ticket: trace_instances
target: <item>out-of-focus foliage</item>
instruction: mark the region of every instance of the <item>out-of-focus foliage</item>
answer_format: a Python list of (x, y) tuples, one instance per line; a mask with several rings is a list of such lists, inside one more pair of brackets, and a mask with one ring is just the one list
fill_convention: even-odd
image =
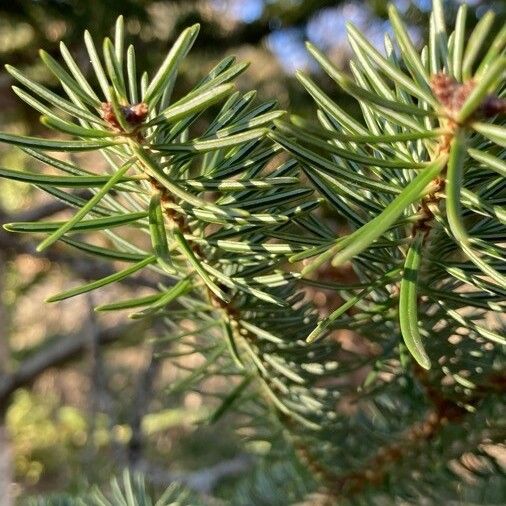
[(80, 497), (76, 497), (68, 495), (56, 495), (43, 498), (29, 500), (26, 506), (116, 506), (125, 504), (132, 506), (200, 506), (201, 502), (196, 495), (181, 485), (174, 483), (156, 496), (147, 487), (143, 476), (139, 474), (132, 475), (129, 471), (125, 470), (120, 480), (113, 478), (108, 486), (108, 490), (104, 491), (97, 487)]
[(24, 484), (35, 484), (39, 481), (42, 474), (48, 476), (60, 471), (60, 462), (66, 462), (69, 468), (76, 467), (77, 463), (74, 459), (82, 447), (86, 444), (87, 434), (87, 422), (82, 413), (74, 407), (57, 405), (56, 398), (43, 400), (25, 390), (19, 390), (15, 395), (6, 417), (7, 427), (13, 440), (14, 461), (16, 473)]
[[(387, 18), (387, 2), (383, 0), (368, 0), (361, 2), (350, 0), (313, 0), (307, 1), (279, 0), (196, 0), (188, 1), (121, 0), (93, 1), (71, 0), (40, 0), (3, 2), (0, 6), (0, 62), (30, 67), (34, 77), (48, 79), (53, 83), (49, 74), (36, 62), (37, 50), (42, 47), (51, 54), (55, 54), (61, 39), (79, 55), (83, 56), (82, 32), (91, 26), (97, 41), (107, 35), (111, 26), (119, 15), (125, 16), (127, 34), (137, 38), (137, 48), (142, 55), (145, 68), (153, 68), (182, 28), (197, 22), (201, 24), (201, 32), (195, 48), (182, 72), (190, 80), (202, 75), (224, 54), (233, 53), (252, 63), (247, 82), (266, 96), (276, 96), (285, 107), (291, 101), (293, 110), (301, 111), (310, 105), (292, 77), (294, 71), (300, 68), (320, 72), (304, 48), (304, 41), (309, 40), (325, 50), (339, 66), (345, 66), (350, 54), (345, 34), (345, 21), (352, 21), (375, 43), (380, 44), (383, 33), (391, 31)], [(401, 10), (416, 41), (421, 42), (427, 33), (430, 2), (423, 0), (397, 0), (396, 3)], [(497, 12), (497, 20), (490, 30), (491, 38), (506, 18), (506, 8), (501, 0), (471, 2), (468, 17), (471, 24), (481, 17), (487, 8)], [(454, 18), (459, 2), (445, 1), (445, 10), (450, 18)], [(337, 100), (344, 98), (326, 79), (323, 84)], [(86, 76), (91, 69), (85, 57), (78, 60)], [(7, 84), (0, 78), (0, 86)]]

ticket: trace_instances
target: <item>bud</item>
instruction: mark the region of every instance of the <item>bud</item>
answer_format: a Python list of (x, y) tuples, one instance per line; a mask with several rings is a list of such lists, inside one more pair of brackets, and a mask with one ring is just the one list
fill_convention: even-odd
[[(142, 123), (146, 119), (148, 112), (148, 107), (146, 103), (142, 102), (141, 103), (121, 107), (121, 111), (126, 121), (129, 125), (136, 126)], [(111, 103), (107, 102), (101, 104), (101, 116), (109, 125), (114, 131), (122, 132), (122, 130)]]

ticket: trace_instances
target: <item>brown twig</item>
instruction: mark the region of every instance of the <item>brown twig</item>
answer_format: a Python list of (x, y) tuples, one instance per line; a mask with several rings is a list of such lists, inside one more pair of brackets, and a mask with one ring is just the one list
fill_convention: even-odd
[(142, 452), (144, 444), (144, 437), (142, 431), (142, 420), (147, 410), (150, 401), (153, 395), (153, 386), (159, 370), (160, 361), (152, 350), (151, 352), (149, 362), (139, 376), (137, 386), (132, 405), (132, 410), (129, 423), (132, 433), (127, 449), (127, 458), (130, 467), (134, 469), (139, 468), (142, 457)]
[[(89, 336), (81, 329), (74, 334), (57, 338), (44, 348), (39, 350), (29, 357), (22, 361), (16, 370), (10, 374), (3, 375), (0, 379), (0, 411), (5, 409), (11, 394), (18, 388), (28, 386), (34, 382), (41, 374), (51, 368), (64, 365), (79, 356), (85, 349), (88, 344)], [(101, 346), (112, 343), (127, 335), (134, 330), (140, 328), (141, 324), (130, 324), (117, 326), (111, 328), (99, 329), (97, 337), (98, 341)]]

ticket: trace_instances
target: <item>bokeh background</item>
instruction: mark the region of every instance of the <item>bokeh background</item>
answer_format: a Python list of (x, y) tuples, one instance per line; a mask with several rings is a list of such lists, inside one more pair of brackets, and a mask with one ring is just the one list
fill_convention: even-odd
[[(128, 464), (144, 470), (155, 487), (179, 478), (199, 492), (219, 497), (248, 471), (250, 462), (230, 428), (232, 421), (227, 417), (214, 426), (198, 426), (195, 422), (209, 414), (212, 402), (199, 394), (170, 395), (166, 391), (176, 373), (164, 360), (154, 359), (149, 339), (157, 331), (144, 322), (130, 322), (123, 315), (97, 316), (91, 306), (148, 290), (156, 280), (142, 277), (135, 288), (127, 283), (55, 305), (46, 305), (43, 299), (72, 284), (106, 275), (112, 267), (58, 245), (43, 254), (35, 254), (33, 239), (0, 231), (0, 506), (25, 503), (30, 496), (60, 491), (79, 493), (93, 483), (101, 484)], [(57, 58), (59, 41), (63, 40), (72, 51), (85, 74), (90, 70), (81, 36), (88, 27), (97, 43), (109, 34), (119, 13), (125, 16), (127, 37), (135, 44), (143, 69), (153, 72), (181, 29), (198, 21), (202, 25), (199, 38), (182, 69), (176, 93), (182, 94), (226, 54), (251, 63), (248, 71), (239, 78), (239, 88), (257, 89), (260, 99), (276, 98), (280, 106), (310, 118), (314, 115), (314, 106), (293, 77), (297, 68), (315, 74), (327, 93), (338, 102), (345, 100), (334, 85), (322, 75), (304, 49), (304, 40), (310, 40), (324, 50), (340, 68), (346, 68), (351, 53), (346, 40), (346, 22), (354, 22), (379, 49), (385, 34), (391, 31), (384, 0), (351, 1), (307, 0), (0, 0), (0, 63), (16, 65), (50, 88), (56, 84), (37, 56), (40, 46)], [(58, 202), (27, 186), (1, 180), (0, 185), (0, 223), (57, 218), (67, 211)], [(45, 135), (37, 115), (13, 94), (9, 74), (0, 71), (0, 131)], [(430, 0), (398, 0), (394, 2), (407, 20), (412, 37), (419, 42), (425, 39)], [(469, 26), (491, 8), (498, 14), (494, 32), (506, 21), (506, 1), (475, 0), (470, 3)], [(34, 167), (21, 151), (0, 145), (0, 165), (17, 169)], [(78, 155), (76, 162), (98, 171), (102, 162), (92, 155)], [(446, 1), (448, 19), (453, 19), (460, 2)], [(317, 301), (325, 311), (325, 297)]]

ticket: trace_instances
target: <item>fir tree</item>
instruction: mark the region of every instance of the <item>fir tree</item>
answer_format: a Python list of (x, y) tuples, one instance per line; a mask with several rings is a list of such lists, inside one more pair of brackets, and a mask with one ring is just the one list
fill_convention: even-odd
[[(180, 380), (171, 386), (171, 392), (198, 390), (202, 382), (214, 376), (225, 377), (229, 390), (215, 393), (219, 402), (209, 424), (235, 410), (246, 440), (264, 441), (270, 449), (256, 471), (239, 486), (230, 504), (391, 504), (504, 503), (506, 482), (497, 451), (505, 440), (503, 344), (498, 316), (504, 307), (504, 190), (506, 129), (504, 125), (505, 29), (488, 45), (487, 35), (493, 15), (485, 14), (466, 41), (466, 5), (460, 7), (453, 32), (447, 30), (441, 1), (434, 0), (428, 45), (418, 52), (394, 6), (388, 10), (396, 38), (385, 37), (385, 53), (376, 50), (355, 27), (349, 25), (349, 40), (355, 54), (349, 76), (342, 73), (314, 46), (307, 47), (325, 71), (361, 107), (362, 119), (352, 118), (302, 72), (297, 77), (317, 104), (316, 120), (294, 117), (287, 120), (274, 102), (256, 103), (254, 92), (236, 92), (233, 81), (247, 66), (227, 57), (181, 99), (172, 100), (178, 70), (198, 35), (198, 25), (185, 29), (154, 76), (138, 75), (139, 60), (132, 45), (125, 49), (122, 18), (118, 19), (113, 39), (105, 39), (101, 59), (89, 33), (84, 37), (98, 86), (88, 83), (64, 45), (61, 64), (43, 51), (40, 58), (61, 83), (65, 96), (55, 94), (11, 66), (6, 69), (23, 86), (12, 89), (41, 114), (44, 125), (74, 138), (58, 140), (0, 134), (0, 138), (62, 173), (52, 176), (1, 168), (0, 176), (33, 184), (77, 210), (64, 222), (10, 223), (6, 230), (47, 234), (37, 248), (42, 251), (58, 241), (96, 256), (125, 262), (126, 267), (107, 277), (58, 293), (48, 300), (54, 303), (113, 283), (147, 269), (157, 273), (160, 287), (150, 295), (102, 305), (96, 311), (132, 310), (131, 318), (158, 319), (166, 330), (155, 346), (181, 370)], [(110, 169), (104, 175), (48, 155), (46, 151), (98, 151), (106, 159)], [(113, 503), (97, 494), (99, 504), (150, 504), (145, 492), (133, 492), (127, 474), (123, 491), (115, 484)], [(315, 289), (343, 302), (323, 319), (309, 296)], [(332, 332), (345, 328), (359, 333), (362, 346), (349, 350)], [(355, 281), (340, 283), (333, 280), (334, 269), (351, 264)], [(179, 357), (195, 354), (205, 358), (201, 366), (187, 371)], [(87, 234), (103, 234), (110, 247), (95, 246)], [(87, 200), (68, 189), (89, 188), (94, 195)], [(139, 232), (128, 241), (118, 227)], [(365, 381), (355, 382), (353, 372), (366, 372)], [(213, 118), (202, 126), (204, 111)], [(181, 324), (191, 317), (192, 331)]]

